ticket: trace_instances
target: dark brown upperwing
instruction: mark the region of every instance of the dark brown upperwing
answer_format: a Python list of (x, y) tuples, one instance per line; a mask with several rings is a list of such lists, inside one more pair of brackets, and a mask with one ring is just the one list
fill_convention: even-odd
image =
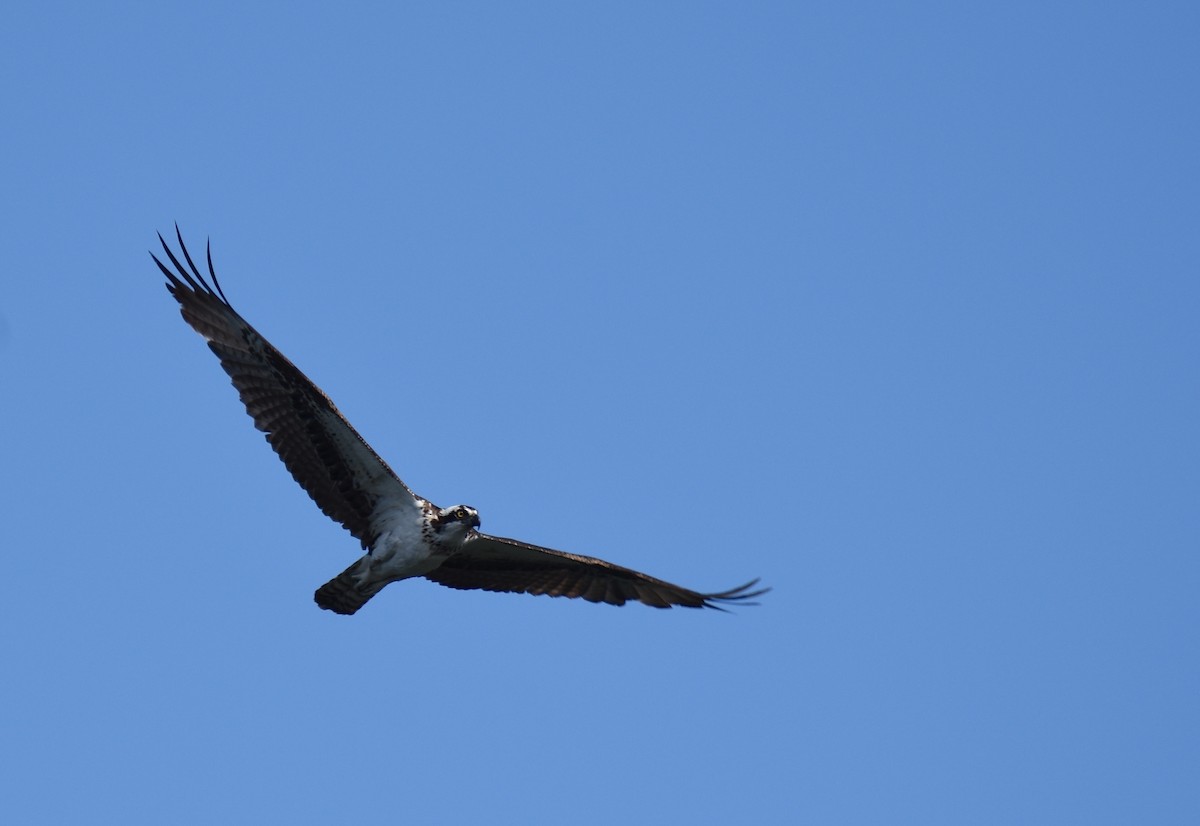
[(412, 501), (413, 508), (418, 508), (414, 495), (352, 427), (325, 394), (232, 308), (221, 288), (214, 271), (209, 247), (207, 258), (211, 286), (194, 265), (176, 225), (177, 238), (187, 266), (186, 270), (159, 233), (164, 251), (174, 267), (174, 273), (151, 252), (151, 256), (168, 280), (167, 288), (181, 306), (181, 313), (186, 322), (205, 338), (225, 369), (252, 419), (293, 476), (325, 514), (342, 525), (366, 547), (374, 543), (379, 531), (370, 523), (373, 510), (381, 496), (395, 502)]
[(618, 605), (632, 599), (657, 608), (677, 606), (721, 609), (719, 603), (757, 604), (746, 601), (771, 590), (767, 588), (749, 591), (759, 580), (754, 580), (736, 588), (716, 593), (699, 593), (596, 558), (572, 554), (505, 538), (476, 533), (459, 552), (449, 557), (441, 566), (425, 575), (427, 579), (452, 588), (550, 595)]

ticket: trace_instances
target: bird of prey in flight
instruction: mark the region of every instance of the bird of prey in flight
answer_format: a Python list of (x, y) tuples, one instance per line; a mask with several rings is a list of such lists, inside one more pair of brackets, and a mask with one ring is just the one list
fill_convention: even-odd
[(159, 233), (170, 268), (151, 252), (151, 256), (167, 279), (167, 289), (180, 305), (183, 319), (204, 338), (230, 377), (250, 416), (292, 475), (323, 512), (358, 539), (366, 554), (315, 592), (315, 601), (321, 608), (352, 615), (389, 583), (418, 576), (451, 588), (539, 594), (621, 605), (632, 599), (661, 609), (673, 606), (720, 608), (720, 604), (746, 602), (770, 589), (751, 590), (758, 580), (718, 593), (697, 592), (600, 559), (560, 551), (479, 532), (481, 521), (476, 509), (463, 505), (441, 508), (414, 493), (369, 446), (322, 391), (233, 309), (216, 278), (209, 245), (206, 257), (211, 284), (196, 268), (176, 225), (176, 234), (186, 269)]

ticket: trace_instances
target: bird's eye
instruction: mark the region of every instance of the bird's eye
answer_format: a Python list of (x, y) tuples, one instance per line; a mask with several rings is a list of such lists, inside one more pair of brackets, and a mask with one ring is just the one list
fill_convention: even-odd
[(454, 515), (456, 519), (462, 520), (466, 519), (467, 513), (464, 508), (460, 508), (456, 510)]

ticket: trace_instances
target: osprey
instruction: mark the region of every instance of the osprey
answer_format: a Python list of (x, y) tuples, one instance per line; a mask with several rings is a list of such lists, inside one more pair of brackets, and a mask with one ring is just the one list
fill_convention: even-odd
[(177, 238), (187, 269), (158, 234), (173, 271), (151, 252), (186, 322), (205, 338), (234, 384), (250, 416), (293, 476), (325, 514), (348, 530), (367, 553), (315, 592), (315, 601), (321, 608), (348, 615), (356, 612), (388, 583), (419, 576), (452, 588), (551, 595), (619, 605), (633, 599), (661, 609), (675, 606), (719, 608), (718, 603), (744, 602), (770, 589), (750, 590), (759, 580), (720, 593), (699, 593), (599, 559), (564, 552), (479, 532), (481, 521), (476, 509), (462, 504), (443, 509), (412, 492), (354, 429), (325, 394), (232, 308), (214, 273), (210, 244), (206, 256), (211, 285), (195, 266), (176, 225)]

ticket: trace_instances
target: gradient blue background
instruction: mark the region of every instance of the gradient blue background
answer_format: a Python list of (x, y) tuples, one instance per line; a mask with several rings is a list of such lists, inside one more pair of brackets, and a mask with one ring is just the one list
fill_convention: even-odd
[[(10, 3), (0, 32), (3, 291), (0, 295), (0, 426), (3, 432), (2, 799), (10, 823), (572, 823), (1087, 824), (1200, 822), (1200, 524), (1197, 9), (1193, 3), (742, 3), (92, 4)], [(318, 611), (310, 593), (357, 556), (356, 543), (311, 506), (252, 427), (215, 359), (182, 321), (146, 251), (177, 219), (196, 253), (207, 238), (233, 304), (323, 388), (410, 485), (436, 502), (477, 505), (487, 530), (624, 563), (698, 589), (722, 589), (759, 575), (775, 589), (760, 606), (730, 615), (451, 591), (420, 580), (393, 586), (354, 619)]]

